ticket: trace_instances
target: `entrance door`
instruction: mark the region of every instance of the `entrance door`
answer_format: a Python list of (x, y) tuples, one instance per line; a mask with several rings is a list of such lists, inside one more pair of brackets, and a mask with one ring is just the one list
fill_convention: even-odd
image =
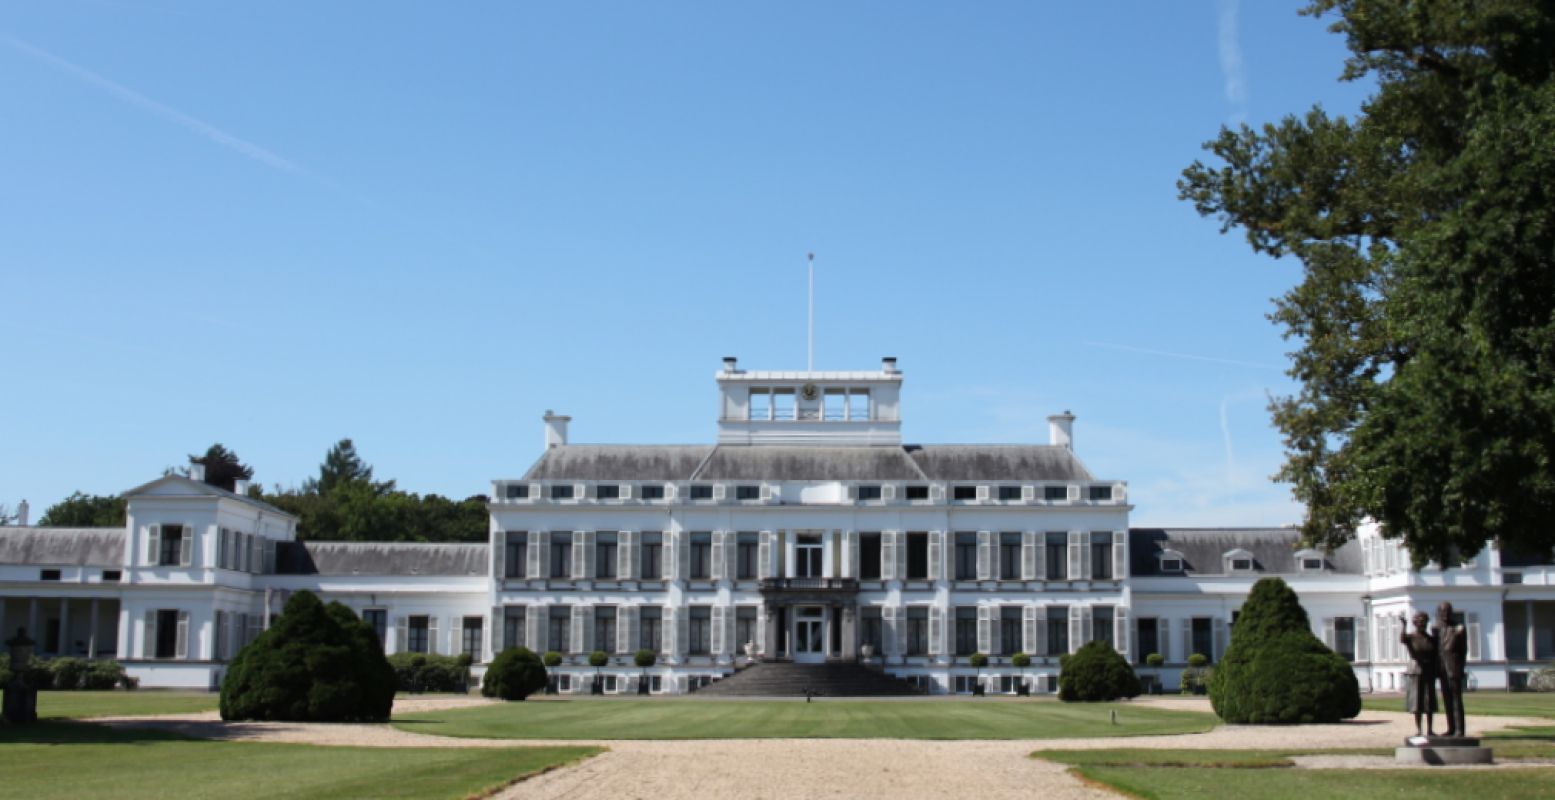
[(793, 660), (799, 663), (823, 663), (826, 655), (825, 647), (823, 611), (819, 608), (808, 607), (798, 609), (795, 614)]

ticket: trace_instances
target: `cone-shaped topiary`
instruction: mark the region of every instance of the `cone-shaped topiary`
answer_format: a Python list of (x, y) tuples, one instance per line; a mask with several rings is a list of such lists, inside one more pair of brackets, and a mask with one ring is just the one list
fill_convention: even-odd
[(531, 694), (542, 691), (547, 685), (547, 671), (539, 656), (524, 647), (510, 647), (501, 652), (487, 669), (482, 682), (482, 694), (487, 697), (497, 697), (511, 701), (523, 701)]
[(1226, 722), (1248, 724), (1332, 723), (1357, 716), (1361, 708), (1358, 684), (1350, 664), (1322, 643), (1310, 630), (1308, 617), (1295, 592), (1282, 579), (1270, 577), (1256, 582), (1235, 624), (1230, 645), (1211, 676), (1208, 689), (1215, 712)]
[(299, 591), (289, 600), (282, 615), (232, 660), (221, 688), (220, 709), (224, 720), (347, 721), (386, 721), (390, 715), (395, 689), (395, 675), (372, 628), (337, 602), (327, 607), (311, 592)]
[(1133, 670), (1124, 658), (1114, 650), (1107, 641), (1095, 640), (1080, 647), (1075, 653), (1062, 657), (1059, 684), (1060, 699), (1064, 701), (1096, 702), (1135, 697), (1140, 693), (1140, 683)]

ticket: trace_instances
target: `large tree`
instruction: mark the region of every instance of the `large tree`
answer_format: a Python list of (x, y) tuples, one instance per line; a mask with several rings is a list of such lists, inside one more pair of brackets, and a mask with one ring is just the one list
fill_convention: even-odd
[(324, 461), (320, 466), (318, 479), (309, 479), (304, 485), (304, 491), (327, 495), (339, 487), (350, 484), (358, 484), (368, 487), (376, 494), (383, 494), (393, 491), (395, 484), (393, 480), (374, 483), (373, 470), (358, 454), (351, 438), (343, 438), (328, 451)]
[(42, 527), (124, 527), (126, 519), (126, 500), (121, 496), (104, 496), (90, 495), (77, 491), (65, 499), (47, 508), (37, 523)]
[(1316, 0), (1302, 13), (1332, 20), (1331, 30), (1345, 36), (1350, 53), (1341, 78), (1375, 80), (1375, 91), (1352, 119), (1317, 109), (1257, 128), (1225, 129), (1206, 146), (1218, 163), (1190, 165), (1179, 185), (1182, 197), (1229, 229), (1241, 228), (1255, 252), (1300, 260), (1304, 279), (1277, 301), (1272, 317), (1298, 345), (1290, 372), (1300, 391), (1272, 403), (1273, 418), (1284, 436), (1288, 458), (1278, 475), (1308, 507), (1303, 533), (1314, 543), (1337, 547), (1367, 518), (1378, 520), (1387, 536), (1402, 537), (1418, 562), (1453, 563), (1495, 537), (1508, 547), (1549, 551), (1555, 539), (1555, 390), (1555, 56), (1555, 4), (1530, 0)]
[(237, 454), (219, 443), (215, 443), (202, 455), (189, 455), (189, 463), (203, 465), (205, 469), (204, 483), (233, 492), (237, 480), (250, 480), (254, 472), (252, 468), (242, 463)]

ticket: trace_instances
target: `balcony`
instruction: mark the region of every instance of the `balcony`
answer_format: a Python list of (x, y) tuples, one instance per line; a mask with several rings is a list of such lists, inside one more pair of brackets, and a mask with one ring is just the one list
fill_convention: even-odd
[(855, 594), (859, 591), (859, 581), (853, 578), (829, 578), (795, 577), (793, 578), (765, 578), (760, 581), (760, 589), (764, 594), (789, 592)]

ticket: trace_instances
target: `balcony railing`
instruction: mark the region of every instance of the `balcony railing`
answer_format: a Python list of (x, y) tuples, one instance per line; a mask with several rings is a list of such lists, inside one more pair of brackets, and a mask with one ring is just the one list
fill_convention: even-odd
[(858, 580), (853, 578), (828, 578), (794, 577), (792, 578), (768, 578), (760, 580), (760, 590), (765, 591), (832, 591), (857, 592), (859, 587)]

